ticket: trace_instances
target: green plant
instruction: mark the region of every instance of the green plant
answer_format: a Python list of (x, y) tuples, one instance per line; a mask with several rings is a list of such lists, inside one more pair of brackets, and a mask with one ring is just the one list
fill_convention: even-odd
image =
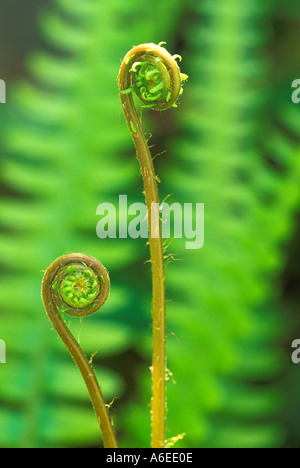
[(122, 105), (127, 122), (134, 141), (141, 166), (148, 214), (149, 238), (151, 257), (153, 297), (152, 315), (153, 321), (153, 349), (152, 372), (152, 447), (165, 447), (165, 419), (166, 405), (165, 388), (166, 366), (166, 311), (164, 257), (162, 241), (161, 222), (159, 212), (159, 201), (157, 185), (151, 154), (135, 106), (132, 93), (137, 94), (144, 107), (160, 111), (176, 106), (177, 99), (183, 91), (182, 84), (188, 77), (181, 73), (176, 61), (177, 56), (172, 56), (160, 45), (150, 43), (137, 46), (127, 53), (122, 63), (119, 75), (119, 87)]
[[(137, 372), (141, 357), (137, 349), (142, 330), (147, 328), (148, 280), (136, 268), (146, 257), (142, 243), (107, 239), (104, 248), (95, 235), (96, 206), (103, 201), (117, 201), (116, 194), (127, 193), (134, 201), (140, 192), (126, 128), (118, 118), (120, 103), (115, 85), (121, 58), (133, 43), (170, 38), (184, 4), (182, 0), (162, 0), (155, 6), (145, 2), (113, 0), (109, 2), (55, 0), (51, 9), (43, 12), (39, 20), (45, 45), (43, 51), (32, 53), (26, 58), (29, 79), (16, 84), (11, 92), (13, 111), (1, 126), (1, 199), (1, 240), (0, 244), (1, 272), (0, 282), (1, 332), (10, 351), (10, 366), (1, 367), (0, 398), (0, 446), (19, 447), (69, 447), (99, 444), (99, 431), (81, 378), (55, 333), (49, 333), (49, 322), (41, 313), (42, 304), (36, 285), (48, 264), (63, 252), (80, 250), (101, 258), (104, 264), (109, 264), (113, 285), (110, 298), (99, 317), (95, 314), (80, 321), (70, 318), (68, 325), (87, 355), (94, 355), (93, 365), (106, 401), (135, 392), (131, 387), (131, 381)], [(124, 373), (124, 359), (129, 359), (130, 364)], [(161, 23), (156, 21), (157, 15), (165, 20)], [(3, 113), (10, 110), (8, 106), (0, 109)]]
[[(274, 447), (285, 443), (285, 429), (278, 419), (282, 402), (278, 376), (284, 371), (284, 357), (279, 346), (286, 333), (285, 308), (280, 308), (278, 278), (285, 263), (286, 247), (293, 232), (299, 201), (299, 109), (290, 102), (290, 80), (279, 83), (271, 78), (271, 56), (266, 46), (270, 40), (271, 12), (266, 2), (230, 0), (226, 2), (204, 0), (191, 3), (192, 23), (188, 17), (183, 28), (190, 33), (186, 36), (185, 67), (190, 79), (180, 113), (176, 113), (176, 134), (167, 145), (170, 164), (165, 164), (160, 174), (164, 181), (162, 197), (172, 194), (180, 202), (205, 202), (205, 246), (200, 251), (186, 251), (181, 241), (174, 239), (171, 248), (174, 255), (182, 261), (168, 265), (167, 296), (170, 300), (168, 307), (168, 366), (173, 374), (167, 386), (168, 405), (177, 408), (176, 414), (168, 414), (168, 436), (187, 433), (177, 446), (206, 447)], [(132, 405), (124, 417), (130, 421), (130, 430), (141, 446), (146, 442), (140, 429), (147, 424), (139, 405)], [(142, 403), (146, 404), (149, 399), (146, 375), (141, 377)], [(139, 427), (135, 424), (134, 415), (139, 421)]]
[(108, 448), (116, 448), (117, 444), (112, 426), (96, 376), (91, 366), (80, 346), (61, 317), (61, 313), (66, 313), (71, 316), (82, 317), (93, 314), (103, 306), (108, 297), (110, 281), (108, 273), (101, 263), (94, 258), (81, 254), (68, 254), (58, 259), (50, 265), (44, 276), (42, 287), (42, 295), (45, 308), (49, 319), (73, 358), (80, 371), (85, 382), (97, 417), (98, 423), (103, 436), (104, 446)]
[[(155, 154), (167, 147), (169, 158), (157, 157), (154, 162), (163, 182), (159, 198), (172, 194), (181, 202), (205, 202), (205, 247), (200, 251), (185, 251), (176, 238), (169, 249), (183, 262), (170, 263), (167, 270), (168, 326), (167, 334), (168, 366), (173, 375), (167, 383), (168, 406), (177, 409), (168, 414), (167, 438), (183, 432), (187, 434), (178, 447), (270, 447), (282, 445), (293, 421), (297, 444), (300, 431), (297, 417), (299, 378), (295, 367), (284, 391), (280, 388), (284, 369), (291, 370), (282, 353), (282, 339), (292, 322), (297, 330), (299, 302), (296, 294), (291, 322), (286, 316), (290, 301), (279, 299), (288, 244), (295, 227), (295, 214), (299, 208), (299, 107), (290, 103), (290, 81), (299, 75), (299, 2), (278, 0), (276, 13), (267, 8), (270, 3), (254, 0), (202, 1), (162, 0), (156, 3), (115, 0), (109, 2), (54, 0), (52, 9), (42, 15), (43, 43), (52, 50), (27, 56), (28, 74), (35, 81), (10, 86), (10, 104), (1, 108), (0, 292), (1, 332), (9, 351), (9, 366), (1, 366), (0, 393), (0, 447), (70, 447), (99, 445), (99, 431), (81, 378), (55, 333), (49, 333), (49, 323), (44, 314), (37, 285), (43, 269), (62, 252), (78, 250), (90, 252), (109, 266), (112, 285), (110, 298), (102, 312), (80, 320), (70, 318), (70, 328), (87, 354), (94, 354), (102, 337), (101, 348), (92, 361), (106, 400), (125, 395), (125, 406), (119, 406), (115, 425), (121, 446), (149, 446), (149, 372), (141, 373), (151, 358), (151, 333), (147, 329), (150, 295), (147, 269), (139, 266), (148, 256), (143, 242), (106, 241), (104, 250), (93, 234), (96, 221), (94, 210), (99, 202), (114, 200), (114, 193), (127, 193), (135, 202), (140, 192), (130, 142), (122, 120), (115, 119), (120, 110), (115, 81), (120, 59), (133, 44), (162, 39), (185, 56), (185, 68), (191, 78), (179, 112), (144, 113), (143, 120), (154, 136)], [(15, 47), (3, 40), (11, 68), (15, 68)], [(284, 429), (278, 419), (283, 398), (288, 408)], [(290, 260), (297, 276), (300, 271), (294, 257)], [(117, 398), (109, 413), (114, 417)], [(133, 385), (139, 375), (140, 386)], [(10, 2), (2, 2), (1, 10)], [(11, 115), (4, 114), (13, 107)]]

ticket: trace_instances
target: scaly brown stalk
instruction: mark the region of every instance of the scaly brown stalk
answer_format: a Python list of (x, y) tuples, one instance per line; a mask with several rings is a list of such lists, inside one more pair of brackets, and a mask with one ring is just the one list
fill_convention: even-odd
[(105, 448), (117, 448), (117, 443), (101, 390), (98, 383), (94, 372), (81, 347), (72, 335), (62, 319), (61, 313), (66, 313), (72, 316), (81, 317), (93, 314), (104, 304), (109, 294), (110, 282), (108, 273), (101, 263), (94, 258), (81, 254), (69, 254), (59, 258), (53, 262), (45, 273), (42, 286), (42, 296), (47, 315), (78, 367), (86, 384), (97, 418), (100, 429), (102, 433)]
[(143, 107), (161, 111), (176, 106), (176, 102), (183, 89), (182, 84), (187, 79), (187, 75), (181, 74), (176, 59), (181, 57), (170, 55), (164, 47), (150, 43), (137, 46), (127, 53), (122, 63), (119, 74), (119, 88), (121, 100), (126, 119), (135, 144), (142, 171), (148, 214), (150, 251), (152, 268), (152, 285), (153, 303), (152, 308), (153, 330), (152, 390), (152, 406), (151, 410), (152, 420), (152, 448), (161, 448), (165, 447), (166, 395), (166, 318), (165, 277), (161, 222), (159, 214), (159, 198), (154, 168), (149, 148), (134, 104), (133, 93), (137, 94)]

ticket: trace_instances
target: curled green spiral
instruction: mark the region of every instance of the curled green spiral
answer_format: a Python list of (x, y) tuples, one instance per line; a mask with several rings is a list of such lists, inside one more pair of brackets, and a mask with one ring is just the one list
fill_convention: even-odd
[[(177, 61), (178, 55), (172, 55), (160, 44), (147, 43), (136, 46), (127, 53), (122, 62), (119, 73), (119, 85), (120, 97), (125, 117), (135, 145), (137, 155), (140, 161), (141, 169), (144, 185), (144, 191), (147, 205), (152, 276), (152, 297), (153, 347), (152, 384), (151, 416), (152, 422), (152, 440), (151, 444), (153, 448), (165, 448), (166, 408), (166, 387), (165, 383), (166, 367), (166, 301), (164, 256), (161, 219), (157, 219), (153, 213), (152, 206), (159, 206), (159, 200), (156, 175), (150, 150), (144, 133), (140, 116), (135, 105), (134, 94), (138, 96), (142, 107), (163, 111), (177, 106), (178, 99), (183, 91), (183, 85), (188, 77), (180, 71)], [(153, 231), (157, 235), (152, 235)]]
[[(150, 108), (154, 110), (162, 111), (177, 106), (176, 102), (183, 91), (183, 85), (188, 77), (181, 72), (176, 60), (182, 58), (178, 55), (171, 55), (162, 45), (162, 43), (158, 45), (150, 43), (140, 45), (134, 48), (126, 55), (120, 70), (120, 76), (127, 74), (129, 78), (128, 87), (120, 89), (121, 94), (135, 93), (142, 103), (142, 107)], [(124, 79), (120, 79), (121, 84), (125, 83)]]
[(95, 273), (83, 265), (78, 267), (77, 265), (71, 265), (67, 268), (67, 272), (60, 284), (60, 293), (65, 303), (74, 308), (78, 308), (80, 309), (91, 305), (99, 294), (100, 290), (100, 286)]
[(107, 272), (101, 263), (90, 257), (79, 254), (69, 254), (58, 259), (51, 267), (52, 274), (51, 283), (53, 298), (58, 310), (73, 316), (86, 316), (92, 314), (102, 306), (106, 300), (109, 292), (109, 277)]
[(110, 282), (108, 273), (102, 264), (95, 258), (79, 253), (75, 253), (62, 256), (53, 262), (46, 271), (42, 284), (42, 298), (48, 317), (79, 369), (86, 384), (97, 418), (99, 426), (103, 436), (103, 440), (105, 448), (116, 448), (117, 444), (114, 432), (102, 393), (91, 365), (80, 346), (66, 325), (61, 315), (62, 312), (77, 317), (87, 316), (97, 311), (106, 301), (109, 294)]

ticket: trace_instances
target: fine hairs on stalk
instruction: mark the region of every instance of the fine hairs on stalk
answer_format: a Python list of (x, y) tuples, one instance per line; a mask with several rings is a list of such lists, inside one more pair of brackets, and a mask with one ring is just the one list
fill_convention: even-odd
[(102, 264), (94, 258), (80, 253), (75, 253), (62, 256), (53, 262), (45, 273), (42, 285), (42, 298), (49, 319), (73, 358), (81, 373), (89, 393), (102, 434), (104, 446), (108, 448), (117, 448), (117, 443), (105, 402), (94, 372), (82, 349), (65, 324), (61, 314), (65, 313), (76, 317), (84, 317), (92, 314), (99, 310), (109, 297), (110, 281), (108, 273)]
[(136, 46), (127, 53), (121, 65), (119, 76), (119, 88), (121, 101), (127, 123), (135, 144), (142, 171), (148, 215), (149, 238), (152, 272), (152, 293), (153, 347), (152, 370), (152, 401), (151, 405), (152, 427), (152, 437), (151, 444), (153, 448), (165, 448), (166, 400), (166, 314), (165, 275), (161, 221), (152, 210), (152, 206), (159, 206), (159, 199), (155, 173), (151, 155), (133, 99), (133, 94), (137, 95), (141, 103), (141, 107), (161, 111), (177, 106), (177, 101), (183, 90), (183, 85), (188, 77), (181, 72), (176, 60), (182, 58), (178, 55), (172, 56), (162, 45), (166, 43), (155, 44), (149, 43)]

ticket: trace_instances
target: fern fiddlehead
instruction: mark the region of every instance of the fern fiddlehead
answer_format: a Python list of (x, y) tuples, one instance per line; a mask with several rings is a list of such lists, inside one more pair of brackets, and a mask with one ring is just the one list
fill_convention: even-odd
[(127, 53), (121, 65), (119, 76), (119, 88), (122, 105), (128, 125), (134, 141), (141, 166), (148, 214), (150, 251), (152, 268), (152, 283), (153, 303), (152, 307), (153, 329), (152, 395), (152, 447), (162, 448), (165, 444), (165, 418), (166, 408), (165, 385), (166, 361), (166, 342), (165, 331), (166, 327), (165, 282), (164, 261), (161, 230), (161, 223), (157, 209), (159, 202), (158, 192), (154, 168), (149, 148), (134, 104), (133, 93), (137, 95), (141, 102), (142, 107), (160, 111), (175, 107), (177, 101), (183, 90), (182, 85), (188, 77), (181, 73), (176, 59), (181, 57), (177, 55), (172, 56), (161, 44), (157, 45), (149, 43), (136, 46)]
[(100, 388), (93, 370), (83, 351), (63, 321), (60, 313), (66, 313), (72, 316), (81, 317), (93, 314), (104, 304), (109, 294), (110, 282), (108, 273), (101, 263), (94, 258), (86, 255), (76, 253), (62, 256), (53, 262), (45, 273), (42, 285), (42, 296), (47, 315), (78, 367), (86, 384), (98, 421), (99, 426), (103, 436), (103, 440), (105, 448), (116, 448), (117, 444), (111, 423)]

